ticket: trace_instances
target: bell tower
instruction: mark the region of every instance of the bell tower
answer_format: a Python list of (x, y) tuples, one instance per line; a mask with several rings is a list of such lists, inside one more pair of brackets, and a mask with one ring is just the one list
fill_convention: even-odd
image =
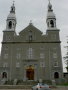
[(50, 29), (56, 29), (56, 18), (52, 8), (52, 6), (50, 2), (50, 0), (49, 0), (48, 9), (46, 22), (47, 24), (47, 28)]
[(16, 21), (15, 10), (14, 1), (13, 4), (11, 7), (11, 9), (6, 21), (6, 31), (15, 31), (16, 25)]
[[(46, 21), (47, 25), (47, 32), (46, 32), (48, 43), (48, 50), (49, 60), (49, 64), (50, 68), (49, 66), (50, 71), (49, 69), (50, 78), (51, 80), (55, 79), (56, 80), (57, 79), (58, 81), (60, 77), (63, 77), (63, 73), (62, 64), (61, 49), (61, 44), (59, 32), (61, 30), (57, 28), (56, 25), (56, 17), (53, 11), (52, 6), (50, 0), (49, 1), (48, 6), (47, 17)], [(57, 74), (57, 78), (56, 76)]]
[(3, 32), (3, 42), (12, 42), (14, 37), (16, 34), (16, 32), (15, 31), (17, 22), (16, 21), (15, 8), (14, 1), (11, 7), (10, 12), (7, 18), (6, 23), (6, 28)]

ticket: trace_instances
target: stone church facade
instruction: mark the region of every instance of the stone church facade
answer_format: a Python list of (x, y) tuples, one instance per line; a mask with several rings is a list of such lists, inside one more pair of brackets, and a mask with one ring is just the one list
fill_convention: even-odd
[(59, 79), (63, 77), (62, 63), (61, 48), (61, 43), (59, 35), (59, 29), (57, 29), (56, 24), (56, 18), (54, 13), (52, 7), (51, 3), (49, 1), (48, 8), (46, 24), (47, 22), (47, 28), (46, 33), (47, 34), (43, 35), (43, 32), (38, 29), (30, 22), (29, 24), (24, 30), (20, 31), (19, 35), (16, 34), (16, 29), (15, 31), (16, 25), (16, 19), (15, 12), (15, 8), (14, 3), (11, 7), (11, 9), (6, 21), (6, 28), (3, 32), (3, 38), (1, 52), (0, 69), (0, 77), (1, 79), (6, 78), (8, 80), (12, 80), (16, 79), (25, 81), (28, 80), (32, 80), (36, 81), (40, 79), (44, 80), (48, 80)]

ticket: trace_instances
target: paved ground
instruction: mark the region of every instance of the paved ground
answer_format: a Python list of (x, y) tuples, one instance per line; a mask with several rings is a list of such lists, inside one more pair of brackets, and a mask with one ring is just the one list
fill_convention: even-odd
[(0, 89), (1, 90), (32, 90), (30, 89)]
[(1, 90), (32, 90), (30, 89), (0, 89)]
[[(61, 86), (63, 87), (59, 86), (61, 87), (54, 88), (50, 90), (68, 90), (68, 87)], [(30, 89), (0, 89), (1, 90), (32, 90)]]
[(32, 90), (30, 89), (0, 89), (1, 90)]
[(65, 86), (64, 88), (64, 86), (60, 87), (62, 86), (58, 87), (51, 90), (68, 90), (68, 87)]
[(0, 89), (1, 90), (32, 90), (30, 89)]

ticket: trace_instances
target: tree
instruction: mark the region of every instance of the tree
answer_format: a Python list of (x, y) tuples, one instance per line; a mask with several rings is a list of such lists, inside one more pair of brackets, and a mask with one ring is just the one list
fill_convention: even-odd
[[(67, 73), (68, 71), (68, 46), (65, 46), (65, 47), (67, 50), (66, 54), (64, 58), (66, 66)], [(67, 43), (68, 45), (68, 42)]]

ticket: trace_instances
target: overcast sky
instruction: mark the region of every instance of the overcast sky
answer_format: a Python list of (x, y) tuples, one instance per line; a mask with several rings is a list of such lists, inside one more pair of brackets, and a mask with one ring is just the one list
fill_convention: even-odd
[[(19, 32), (27, 26), (28, 26), (28, 25), (31, 19), (33, 24), (33, 25), (40, 29), (43, 33), (46, 33), (47, 26), (46, 23), (47, 12), (48, 0), (15, 0), (16, 14), (17, 22), (17, 26), (16, 30), (17, 34)], [(60, 40), (62, 41), (61, 45), (62, 53), (62, 57), (64, 57), (66, 53), (66, 49), (63, 47), (66, 46), (67, 37), (65, 36), (68, 36), (68, 0), (51, 0), (51, 1), (55, 15), (56, 15), (57, 23), (57, 28), (60, 29)], [(13, 0), (0, 0), (0, 43), (2, 42), (3, 36), (3, 32), (2, 32), (6, 27), (6, 20), (10, 10), (10, 8), (13, 2)], [(0, 45), (0, 51), (1, 49), (1, 43)], [(65, 68), (65, 65), (64, 66)]]

